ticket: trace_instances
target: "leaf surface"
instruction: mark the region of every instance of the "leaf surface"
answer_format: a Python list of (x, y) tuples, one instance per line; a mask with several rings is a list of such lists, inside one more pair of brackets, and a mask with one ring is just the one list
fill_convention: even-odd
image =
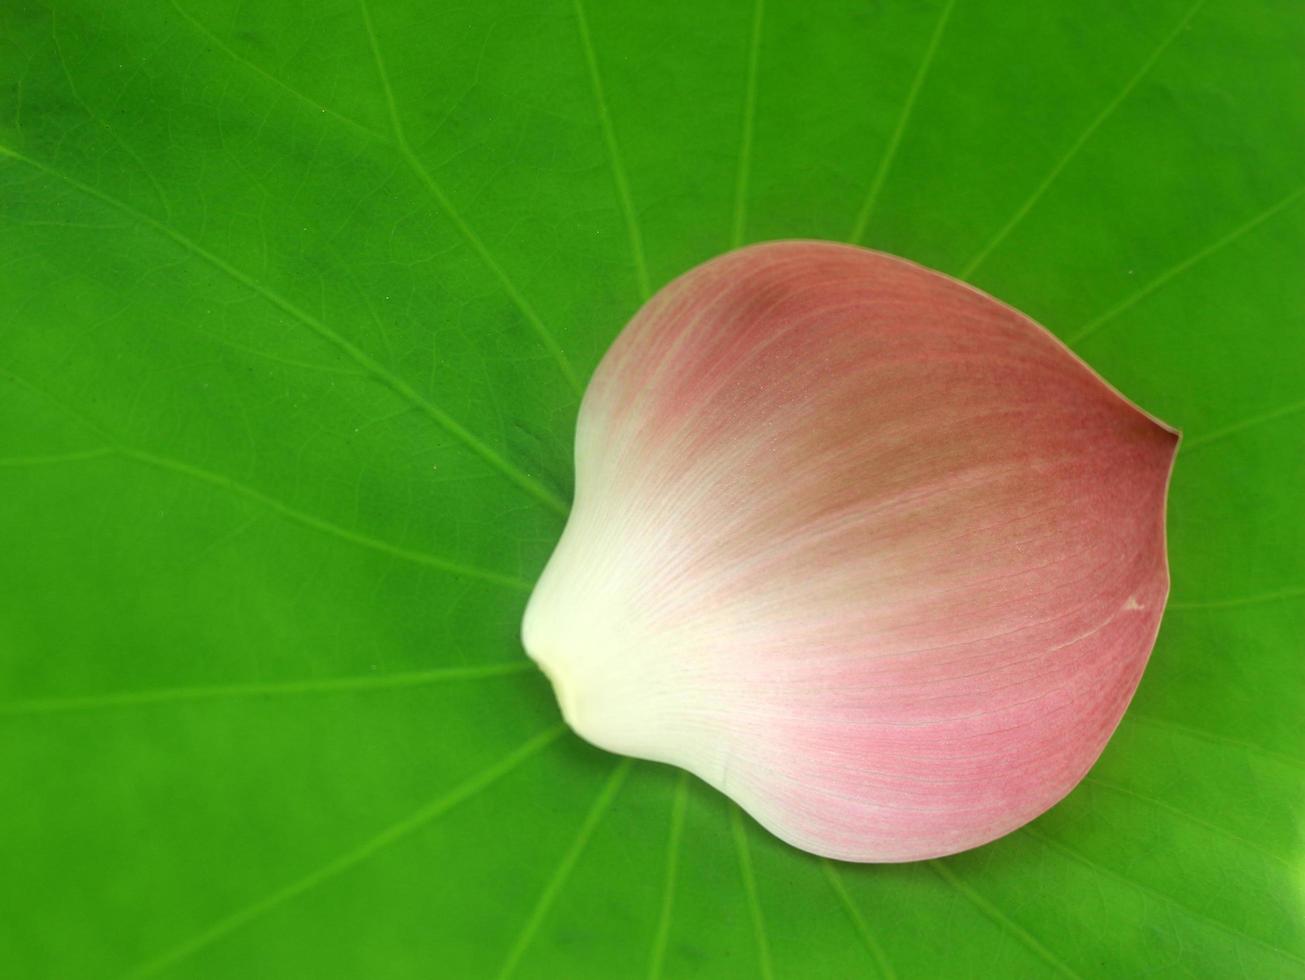
[[(447, 8), (408, 0), (15, 2), (0, 11), (0, 762), (8, 794), (0, 815), (0, 973), (16, 976), (720, 977), (1149, 975), (1280, 976), (1303, 971), (1305, 599), (1305, 280), (1305, 18), (1286, 0), (1160, 2), (1129, 9), (1035, 3), (495, 2)], [(969, 854), (913, 866), (835, 866), (784, 847), (699, 784), (663, 767), (607, 757), (561, 730), (548, 684), (527, 666), (516, 635), (527, 593), (560, 531), (571, 490), (570, 436), (583, 381), (649, 289), (736, 243), (784, 237), (856, 240), (962, 276), (1043, 321), (1136, 401), (1187, 432), (1169, 502), (1173, 599), (1141, 690), (1100, 764), (1071, 797), (1025, 830)]]

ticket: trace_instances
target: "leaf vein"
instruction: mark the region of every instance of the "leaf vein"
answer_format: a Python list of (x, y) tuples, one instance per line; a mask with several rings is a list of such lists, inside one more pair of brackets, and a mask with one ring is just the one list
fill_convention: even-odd
[(1182, 446), (1182, 453), (1188, 454), (1197, 449), (1252, 427), (1305, 411), (1305, 399), (1224, 426), (1185, 440)]
[(1152, 896), (1181, 911), (1192, 918), (1239, 940), (1248, 942), (1268, 952), (1281, 956), (1298, 964), (1305, 964), (1305, 959), (1289, 951), (1259, 938), (1203, 913), (1153, 887), (1098, 862), (1029, 825), (1020, 829), (1026, 834), (1040, 841), (1049, 848), (1097, 873), (1114, 879)]
[(392, 824), (354, 848), (339, 855), (312, 872), (224, 917), (190, 938), (166, 950), (135, 968), (129, 975), (136, 979), (156, 976), (266, 914), (359, 865), (379, 852), (416, 832), (426, 825), (483, 792), (504, 776), (557, 739), (566, 729), (560, 724), (532, 738), (502, 759), (464, 781), (447, 793), (428, 803), (401, 820)]
[(742, 817), (742, 811), (736, 803), (731, 802), (730, 807), (731, 826), (746, 900), (752, 922), (757, 949), (759, 974), (763, 980), (772, 980), (773, 976), (770, 948), (763, 912), (760, 903), (747, 837), (747, 830)]
[(757, 81), (760, 47), (763, 28), (764, 0), (755, 0), (754, 5), (745, 89), (740, 149), (736, 175), (733, 224), (731, 238), (732, 247), (736, 248), (743, 244), (746, 222), (746, 203), (750, 173), (755, 116)]
[(870, 184), (865, 201), (860, 209), (849, 238), (850, 243), (857, 244), (863, 238), (873, 209), (893, 163), (924, 81), (930, 70), (942, 37), (955, 5), (955, 0), (947, 0), (940, 13), (909, 88), (896, 124)]
[(1191, 824), (1256, 852), (1267, 860), (1279, 864), (1287, 865), (1284, 860), (1258, 844), (1158, 798), (1137, 791), (1094, 775), (1087, 775), (1083, 781), (1103, 788), (1115, 793), (1133, 798), (1170, 813)]
[(257, 294), (339, 349), (358, 364), (375, 380), (410, 402), (504, 477), (557, 514), (565, 515), (568, 509), (565, 501), (473, 434), (442, 409), (422, 396), (406, 382), (313, 315), (176, 229), (91, 186), (58, 171), (9, 147), (0, 145), (0, 153), (25, 163), (124, 213), (172, 241)]
[(185, 9), (175, 0), (169, 0), (172, 7), (193, 29), (229, 57), (245, 66), (273, 86), (285, 92), (301, 103), (317, 112), (329, 115), (373, 140), (384, 140), (383, 134), (323, 104), (291, 86), (283, 80), (269, 72), (253, 61), (245, 57), (225, 42), (214, 32), (196, 17)]
[(1124, 715), (1123, 721), (1142, 726), (1162, 729), (1197, 740), (1225, 747), (1239, 748), (1247, 753), (1298, 771), (1305, 771), (1305, 762), (1248, 741), (1198, 729), (1176, 722), (1156, 717), (1139, 714), (1136, 710), (1131, 710)]
[(1007, 916), (995, 905), (965, 882), (941, 861), (932, 859), (929, 864), (933, 870), (988, 918), (1013, 936), (1061, 975), (1079, 978), (1079, 974), (1059, 959), (1030, 933)]
[(72, 96), (89, 118), (111, 138), (133, 161), (149, 183), (167, 215), (172, 215), (172, 205), (163, 187), (136, 151), (127, 143), (118, 130), (107, 123), (93, 110), (80, 93), (63, 51), (58, 29), (57, 12), (55, 8), (50, 9), (50, 30), (52, 44), (61, 70)]
[(496, 678), (530, 672), (536, 668), (529, 660), (501, 664), (446, 668), (368, 676), (326, 678), (283, 682), (164, 688), (69, 697), (32, 699), (0, 703), (0, 716), (10, 717), (77, 713), (106, 709), (210, 700), (286, 696), (321, 693), (329, 694), (419, 687), (447, 682)]
[(556, 900), (579, 859), (616, 796), (629, 770), (633, 760), (627, 757), (616, 765), (585, 817), (574, 840), (552, 873), (525, 923), (513, 944), (498, 974), (499, 980), (506, 980), (514, 971)]
[(1172, 601), (1167, 603), (1166, 608), (1179, 611), (1230, 608), (1269, 603), (1295, 598), (1305, 597), (1305, 586), (1243, 596), (1214, 600)]
[(208, 470), (180, 460), (133, 448), (119, 447), (117, 451), (121, 456), (161, 469), (176, 473), (224, 490), (258, 503), (292, 521), (348, 542), (398, 559), (423, 565), (449, 573), (527, 592), (532, 588), (530, 583), (520, 578), (466, 564), (418, 550), (406, 548), (349, 529), (289, 505), (226, 475)]
[(1099, 129), (1129, 96), (1188, 25), (1206, 1), (1196, 0), (1176, 25), (1161, 41), (1139, 68), (1074, 141), (1029, 196), (1006, 222), (965, 266), (958, 277), (967, 280), (989, 256), (1028, 215), (1064, 170)]
[(498, 261), (492, 256), (484, 242), (465, 219), (414, 151), (404, 128), (383, 56), (373, 24), (367, 0), (359, 0), (362, 16), (373, 58), (385, 97), (395, 143), (400, 155), (416, 179), (428, 192), (449, 220), (472, 248), (520, 311), (563, 375), (573, 392), (578, 395), (583, 391), (583, 384), (559, 342)]
[(665, 864), (666, 868), (662, 899), (653, 944), (648, 980), (661, 980), (672, 920), (675, 889), (688, 793), (688, 772), (681, 772), (677, 781), (671, 806), (670, 827)]
[(582, 0), (573, 0), (580, 35), (599, 117), (618, 195), (624, 217), (642, 299), (646, 299), (651, 293), (641, 232), (633, 202), (628, 180), (607, 103), (603, 84), (586, 14)]
[(1109, 309), (1086, 323), (1065, 341), (1068, 346), (1074, 347), (1093, 334), (1105, 324), (1205, 259), (1238, 240), (1300, 199), (1305, 193), (1305, 186), (1302, 186), (1217, 239), (1154, 277), (1149, 282)]
[(56, 454), (33, 456), (7, 457), (0, 457), (0, 468), (22, 468), (48, 466), (100, 458), (113, 455), (115, 451), (111, 446), (93, 449)]
[(854, 903), (842, 879), (832, 861), (827, 858), (821, 858), (822, 868), (828, 881), (852, 923), (860, 939), (873, 959), (879, 975), (890, 980), (895, 980), (896, 973), (880, 945), (872, 935), (859, 910)]

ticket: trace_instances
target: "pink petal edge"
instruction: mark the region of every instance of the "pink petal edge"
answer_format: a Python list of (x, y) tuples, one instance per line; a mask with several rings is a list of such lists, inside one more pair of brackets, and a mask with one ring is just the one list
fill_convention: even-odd
[(1150, 655), (1168, 593), (1164, 505), (1180, 434), (1124, 398), (1045, 328), (967, 284), (893, 256), (846, 245), (794, 240), (749, 246), (697, 266), (659, 291), (625, 328), (595, 373), (581, 407), (576, 439), (577, 495), (570, 521), (530, 601), (523, 627), (524, 646), (552, 679), (568, 724), (600, 748), (685, 767), (730, 796), (777, 836), (806, 851), (850, 861), (903, 861), (937, 857), (981, 845), (1020, 827), (1061, 800), (1092, 767), (1123, 715)]

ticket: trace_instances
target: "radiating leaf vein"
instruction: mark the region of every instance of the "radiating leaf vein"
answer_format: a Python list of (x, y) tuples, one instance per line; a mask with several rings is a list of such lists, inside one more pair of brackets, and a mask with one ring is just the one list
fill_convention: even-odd
[(732, 248), (742, 245), (745, 237), (747, 193), (750, 175), (753, 137), (755, 121), (757, 80), (764, 14), (764, 0), (754, 0), (753, 16), (749, 46), (739, 155), (736, 173), (733, 220), (731, 239)]
[(1147, 283), (1114, 306), (1086, 323), (1065, 340), (1070, 347), (1076, 346), (1096, 332), (1108, 322), (1205, 259), (1238, 240), (1294, 203), (1305, 195), (1305, 185), (1293, 191), (1269, 207), (1261, 211), (1229, 232), (1158, 274)]
[(605, 91), (584, 7), (583, 0), (573, 0), (581, 40), (598, 114), (629, 239), (641, 297), (646, 299), (651, 291), (642, 238), (625, 168), (608, 107)]
[(1250, 754), (1278, 764), (1305, 772), (1305, 761), (1266, 748), (1251, 742), (1212, 732), (1202, 730), (1166, 719), (1144, 715), (1135, 710), (1131, 710), (1124, 715), (1123, 721), (1133, 725), (1157, 728), (1220, 746), (1238, 748)]
[(450, 221), (476, 253), (523, 315), (556, 364), (574, 393), (578, 394), (584, 389), (579, 377), (556, 338), (501, 265), (491, 254), (484, 242), (465, 219), (414, 151), (404, 129), (380, 46), (374, 28), (367, 0), (359, 0), (363, 20), (379, 78), (381, 82), (392, 127), (394, 140), (400, 155), (418, 181), (430, 194)]
[(968, 279), (989, 256), (1027, 216), (1073, 159), (1134, 90), (1188, 25), (1206, 1), (1196, 0), (1172, 30), (1166, 35), (1134, 74), (1070, 145), (1032, 192), (1003, 225), (962, 269), (959, 278)]
[(673, 913), (675, 888), (678, 871), (679, 854), (682, 842), (685, 814), (687, 803), (689, 777), (687, 772), (680, 772), (672, 800), (663, 889), (649, 970), (649, 980), (661, 980)]
[(1288, 416), (1305, 412), (1305, 400), (1285, 405), (1220, 427), (1185, 440), (1181, 448), (1182, 453), (1186, 455), (1198, 449), (1250, 428)]
[(757, 949), (759, 975), (765, 980), (772, 980), (773, 976), (770, 948), (763, 911), (760, 904), (747, 835), (747, 831), (739, 805), (730, 803), (731, 828), (737, 854), (746, 903), (750, 912)]
[(1247, 595), (1213, 600), (1171, 601), (1166, 604), (1166, 609), (1179, 611), (1234, 608), (1263, 604), (1305, 597), (1305, 587), (1297, 587)]
[(511, 947), (498, 974), (499, 980), (506, 980), (514, 971), (559, 895), (575, 865), (584, 851), (602, 819), (610, 808), (634, 760), (627, 757), (617, 764), (588, 811), (574, 840), (548, 879), (530, 914)]
[(822, 870), (848, 916), (860, 940), (874, 960), (878, 974), (888, 980), (894, 980), (896, 973), (879, 943), (875, 939), (847, 890), (838, 871), (833, 862), (826, 858), (820, 858)]
[(574, 392), (578, 393), (583, 386), (562, 349), (537, 313), (461, 214), (413, 151), (403, 128), (374, 32), (369, 10), (361, 0), (364, 22), (385, 94), (393, 129), (393, 139), (329, 108), (295, 89), (233, 49), (192, 15), (170, 0), (177, 12), (202, 34), (230, 57), (311, 108), (335, 118), (371, 140), (393, 146), (408, 168), (435, 200), (450, 221), (494, 275), (511, 300), (516, 305), (558, 366)]
[(169, 0), (174, 10), (195, 30), (226, 55), (244, 66), (278, 89), (320, 114), (325, 114), (346, 125), (372, 140), (385, 140), (383, 134), (335, 110), (289, 85), (283, 80), (241, 54), (225, 42), (214, 32), (175, 0)]
[(1184, 821), (1246, 848), (1254, 851), (1267, 860), (1277, 864), (1287, 864), (1284, 860), (1258, 844), (1156, 797), (1145, 794), (1092, 774), (1084, 777), (1083, 782), (1104, 788), (1110, 792), (1130, 797), (1171, 814)]
[(329, 694), (411, 688), (452, 682), (494, 678), (532, 672), (535, 668), (530, 661), (522, 660), (514, 662), (479, 666), (454, 667), (366, 676), (325, 678), (282, 682), (182, 687), (117, 692), (70, 697), (31, 699), (0, 704), (0, 716), (23, 716), (77, 713), (96, 710), (210, 700), (291, 696), (318, 693)]
[(204, 469), (184, 461), (133, 448), (121, 447), (116, 450), (123, 457), (188, 477), (256, 502), (297, 523), (348, 542), (398, 559), (423, 565), (452, 574), (475, 579), (521, 591), (529, 591), (533, 585), (524, 579), (440, 557), (429, 553), (399, 546), (349, 529), (293, 507), (224, 474)]
[(134, 969), (129, 976), (140, 978), (157, 976), (191, 956), (275, 909), (349, 870), (483, 792), (508, 773), (555, 741), (566, 729), (560, 724), (532, 738), (502, 759), (462, 782), (458, 786), (381, 831), (356, 847), (337, 856), (314, 871), (226, 916), (195, 935), (155, 956)]
[(559, 515), (565, 515), (568, 509), (565, 501), (534, 478), (510, 462), (440, 408), (422, 396), (405, 381), (311, 314), (174, 228), (138, 210), (117, 198), (54, 169), (9, 147), (0, 145), (0, 155), (9, 156), (45, 173), (118, 210), (169, 239), (251, 290), (345, 353), (376, 380), (413, 404), (507, 479)]
[(28, 456), (0, 457), (0, 468), (23, 468), (47, 466), (95, 459), (113, 455), (115, 450), (109, 447), (55, 454)]
[(932, 860), (927, 863), (940, 877), (954, 888), (983, 914), (1019, 941), (1060, 974), (1069, 977), (1079, 977), (1078, 973), (1058, 958), (1031, 934), (1004, 914), (1000, 909), (964, 881), (941, 860)]
[(884, 183), (894, 161), (903, 136), (913, 112), (918, 95), (928, 74), (955, 4), (955, 0), (946, 0), (939, 15), (911, 83), (894, 127), (871, 182), (864, 201), (858, 213), (848, 240), (854, 244), (860, 243), (866, 231), (868, 223)]
[(1098, 874), (1104, 875), (1160, 900), (1190, 917), (1241, 942), (1247, 942), (1265, 951), (1279, 956), (1298, 964), (1305, 965), (1305, 959), (1291, 952), (1196, 910), (1185, 903), (1141, 881), (1105, 866), (1031, 826), (1026, 825), (1020, 831), (1040, 841), (1050, 849)]

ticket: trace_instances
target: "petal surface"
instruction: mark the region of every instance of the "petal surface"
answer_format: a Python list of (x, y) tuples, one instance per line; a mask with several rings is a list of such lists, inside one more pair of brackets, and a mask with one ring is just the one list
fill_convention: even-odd
[(776, 835), (805, 850), (849, 861), (903, 861), (943, 855), (982, 844), (1024, 824), (1070, 792), (1099, 756), (1135, 690), (1153, 645), (1168, 591), (1163, 511), (1178, 435), (1127, 401), (1037, 323), (963, 283), (892, 256), (829, 242), (779, 242), (733, 251), (688, 272), (655, 295), (613, 344), (585, 394), (576, 434), (577, 495), (568, 526), (532, 598), (522, 632), (527, 650), (552, 678), (568, 723), (583, 737), (609, 750), (683, 766), (729, 795)]

